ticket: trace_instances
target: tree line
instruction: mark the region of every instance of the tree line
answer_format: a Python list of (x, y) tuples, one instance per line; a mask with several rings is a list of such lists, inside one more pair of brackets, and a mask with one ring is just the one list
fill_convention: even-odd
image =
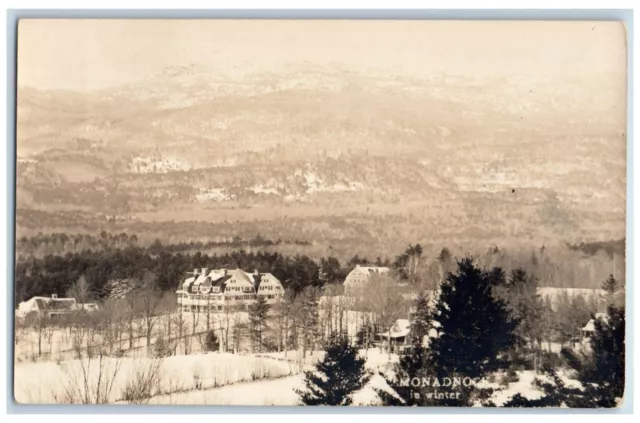
[[(55, 233), (45, 234), (39, 233), (32, 237), (22, 236), (17, 241), (16, 248), (19, 258), (25, 259), (29, 257), (43, 257), (47, 255), (55, 255), (63, 253), (78, 253), (86, 250), (99, 251), (128, 248), (137, 246), (144, 247), (144, 243), (139, 240), (136, 234), (129, 235), (125, 232), (117, 233), (111, 233), (103, 231), (97, 236), (86, 234), (77, 234)], [(311, 245), (308, 241), (281, 239), (280, 238), (273, 240), (265, 237), (259, 234), (246, 239), (238, 236), (228, 237), (220, 236), (206, 242), (194, 241), (164, 244), (157, 238), (147, 246), (151, 253), (167, 252), (171, 253), (199, 251), (219, 247), (227, 247), (236, 249), (254, 247), (267, 247), (283, 245)]]
[[(86, 249), (61, 255), (49, 254), (42, 257), (19, 257), (15, 269), (15, 282), (16, 304), (35, 296), (61, 295), (81, 276), (85, 277), (97, 300), (109, 296), (108, 281), (118, 279), (140, 279), (144, 273), (152, 272), (154, 282), (160, 291), (175, 291), (187, 272), (194, 268), (239, 268), (249, 271), (257, 270), (274, 274), (282, 283), (285, 289), (297, 294), (307, 287), (318, 287), (328, 284), (340, 284), (356, 265), (391, 267), (395, 279), (425, 289), (435, 289), (445, 277), (455, 266), (454, 254), (444, 246), (435, 257), (426, 257), (420, 244), (412, 245), (393, 259), (377, 257), (373, 259), (356, 255), (343, 262), (331, 256), (315, 260), (304, 254), (285, 255), (278, 252), (237, 250), (226, 254), (183, 253), (180, 245), (163, 245), (159, 240), (146, 247), (136, 245), (137, 236), (128, 234), (111, 235), (104, 232), (98, 237), (67, 237), (63, 233), (32, 242), (67, 243), (103, 242), (105, 249)], [(599, 275), (594, 271), (600, 268), (591, 262), (578, 266), (561, 262), (543, 248), (533, 252), (527, 257), (516, 259), (506, 250), (493, 246), (477, 257), (484, 267), (498, 266), (505, 269), (522, 268), (538, 280), (540, 286), (573, 286), (568, 280), (582, 279), (581, 287)], [(110, 248), (115, 243), (120, 247)]]

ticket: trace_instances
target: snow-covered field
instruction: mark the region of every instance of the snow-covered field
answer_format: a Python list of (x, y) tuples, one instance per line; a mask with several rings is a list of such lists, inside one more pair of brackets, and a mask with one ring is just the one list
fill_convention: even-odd
[[(299, 404), (299, 398), (295, 390), (304, 388), (303, 371), (312, 369), (314, 363), (323, 358), (324, 351), (309, 352), (303, 361), (300, 350), (287, 352), (244, 355), (215, 353), (171, 356), (160, 360), (151, 358), (107, 358), (101, 367), (97, 360), (74, 360), (61, 362), (19, 363), (15, 365), (15, 400), (20, 403), (53, 403), (68, 402), (67, 389), (72, 386), (80, 386), (75, 402), (88, 390), (93, 397), (97, 396), (98, 376), (102, 378), (101, 387), (104, 393), (105, 383), (114, 385), (105, 397), (109, 403), (137, 402), (127, 399), (127, 389), (157, 365), (158, 369), (158, 383), (149, 391), (150, 397), (138, 402), (154, 404), (267, 405), (290, 406)], [(374, 373), (369, 383), (352, 397), (354, 406), (380, 405), (376, 389), (388, 390), (385, 380), (379, 373), (387, 373), (398, 360), (397, 356), (372, 347), (359, 353), (367, 358), (366, 367)], [(499, 406), (503, 404), (517, 392), (530, 399), (539, 398), (542, 393), (534, 384), (536, 376), (531, 370), (518, 373), (518, 380), (505, 388), (500, 386), (501, 375), (497, 376), (490, 386), (496, 389), (491, 399)], [(88, 389), (84, 389), (85, 374), (89, 375), (87, 379)]]
[[(263, 405), (288, 406), (299, 405), (299, 397), (294, 390), (304, 388), (304, 375), (300, 373), (292, 376), (277, 379), (235, 384), (207, 390), (185, 392), (176, 394), (156, 396), (150, 400), (148, 404), (177, 404), (192, 405), (199, 404), (234, 405)], [(378, 372), (397, 361), (398, 357), (394, 353), (390, 356), (375, 347), (366, 351), (362, 350), (360, 354), (367, 357), (366, 367), (375, 373), (369, 383), (361, 390), (353, 395), (353, 406), (359, 406), (375, 405), (378, 399), (375, 389), (384, 389), (388, 387)], [(288, 351), (285, 358), (284, 352), (278, 353), (260, 354), (261, 358), (268, 356), (278, 360), (288, 360), (295, 361), (301, 359), (299, 351)], [(323, 358), (324, 351), (315, 351), (304, 359), (304, 370), (310, 370), (315, 362)]]
[(304, 388), (303, 377), (300, 373), (294, 376), (257, 382), (241, 383), (214, 389), (198, 391), (198, 390), (176, 394), (155, 396), (147, 404), (216, 405), (232, 405), (251, 406), (274, 405), (280, 406), (287, 405), (297, 405), (300, 399), (294, 390)]
[[(303, 373), (292, 376), (273, 380), (268, 380), (231, 385), (208, 390), (186, 392), (177, 394), (157, 396), (150, 400), (149, 404), (172, 404), (195, 405), (205, 404), (228, 405), (283, 406), (291, 406), (300, 405), (295, 389), (305, 389)], [(490, 385), (497, 390), (490, 398), (497, 406), (501, 406), (517, 393), (531, 400), (541, 398), (542, 392), (534, 383), (536, 376), (533, 371), (525, 371), (518, 374), (519, 380), (505, 388), (496, 383)], [(370, 381), (363, 389), (355, 393), (352, 397), (352, 406), (377, 406), (381, 405), (376, 389), (391, 392), (383, 377), (375, 372)]]
[[(58, 364), (51, 362), (16, 364), (14, 382), (16, 402), (29, 404), (66, 402), (66, 390), (72, 386), (79, 385), (82, 392), (90, 391), (95, 398), (99, 387), (102, 393), (108, 384), (114, 385), (107, 396), (109, 404), (125, 399), (125, 390), (128, 384), (132, 384), (139, 375), (149, 373), (155, 365), (159, 365), (158, 378), (159, 382), (152, 392), (154, 394), (205, 389), (242, 382), (283, 377), (298, 373), (301, 369), (292, 362), (248, 355), (210, 353), (184, 356), (173, 356), (162, 359), (144, 358), (105, 358), (102, 367), (97, 358), (78, 360), (65, 361)], [(85, 374), (88, 388), (85, 389)]]
[[(273, 380), (269, 380), (232, 385), (204, 391), (193, 391), (175, 395), (165, 395), (152, 398), (149, 404), (168, 404), (199, 405), (203, 404), (257, 406), (291, 406), (300, 405), (300, 399), (295, 390), (305, 388), (304, 377), (301, 373), (297, 375)], [(353, 406), (361, 406), (378, 405), (379, 400), (374, 388), (384, 389), (386, 385), (383, 378), (376, 374), (365, 388), (353, 395)]]
[[(296, 351), (278, 352), (256, 354), (257, 356), (271, 358), (279, 360), (286, 360), (297, 363), (301, 362), (306, 366), (311, 366), (324, 358), (325, 351), (315, 351), (308, 353), (304, 359), (302, 357), (301, 350)], [(373, 370), (388, 366), (398, 361), (398, 357), (395, 353), (389, 354), (385, 351), (382, 351), (378, 348), (371, 348), (367, 350), (360, 350), (360, 355), (366, 359), (366, 367)]]

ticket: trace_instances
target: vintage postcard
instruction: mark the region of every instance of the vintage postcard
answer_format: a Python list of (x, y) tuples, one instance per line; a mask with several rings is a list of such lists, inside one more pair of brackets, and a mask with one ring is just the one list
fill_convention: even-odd
[(14, 399), (21, 404), (187, 404), (273, 406), (397, 406), (618, 408), (625, 400), (625, 316), (627, 33), (622, 22), (359, 20), (203, 20), (20, 19), (17, 54), (16, 260), (15, 265)]

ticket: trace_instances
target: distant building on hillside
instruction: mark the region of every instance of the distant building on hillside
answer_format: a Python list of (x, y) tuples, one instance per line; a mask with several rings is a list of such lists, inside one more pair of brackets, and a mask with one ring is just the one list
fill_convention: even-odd
[(50, 297), (45, 297), (37, 296), (20, 303), (16, 312), (16, 319), (25, 319), (30, 315), (53, 320), (59, 320), (61, 317), (71, 315), (82, 311), (91, 312), (98, 310), (97, 304), (91, 303), (80, 304), (76, 302), (75, 298), (59, 298), (54, 294)]
[(176, 293), (178, 305), (185, 311), (201, 312), (206, 310), (217, 311), (222, 311), (229, 307), (237, 307), (245, 310), (261, 296), (271, 305), (284, 296), (284, 289), (280, 281), (270, 273), (260, 273), (256, 271), (250, 273), (240, 269), (213, 269), (203, 268), (194, 270), (182, 283)]
[(548, 299), (553, 307), (564, 297), (569, 300), (572, 300), (578, 297), (582, 297), (585, 301), (594, 303), (597, 305), (604, 303), (606, 300), (606, 292), (601, 289), (575, 288), (538, 287), (537, 294), (543, 299)]
[(366, 286), (367, 282), (368, 284), (374, 275), (386, 275), (390, 273), (390, 269), (387, 267), (368, 267), (357, 265), (346, 277), (343, 285), (344, 285), (345, 292), (357, 290)]

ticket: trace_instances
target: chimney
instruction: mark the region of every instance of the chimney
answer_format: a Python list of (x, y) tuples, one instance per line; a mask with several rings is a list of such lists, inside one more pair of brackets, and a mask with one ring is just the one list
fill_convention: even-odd
[(259, 275), (259, 272), (256, 268), (254, 271), (254, 275)]
[(201, 270), (201, 274), (204, 275), (206, 275), (208, 271), (208, 268), (202, 268)]
[(52, 294), (51, 297), (53, 299), (57, 299), (58, 297), (58, 295), (56, 294)]
[(193, 273), (194, 276), (198, 275), (199, 271), (198, 272), (198, 268), (194, 268)]
[(228, 274), (228, 270), (227, 269), (223, 269), (223, 272), (225, 276)]
[(361, 267), (360, 264), (356, 264), (356, 268), (357, 268)]

